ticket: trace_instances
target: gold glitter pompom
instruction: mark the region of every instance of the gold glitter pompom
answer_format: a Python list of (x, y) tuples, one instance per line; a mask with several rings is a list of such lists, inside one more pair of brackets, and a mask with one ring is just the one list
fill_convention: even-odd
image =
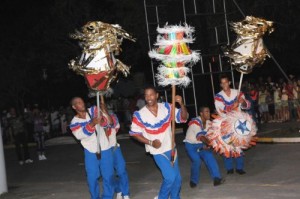
[(230, 48), (225, 50), (225, 55), (229, 57), (232, 61), (232, 63), (238, 71), (246, 74), (252, 72), (253, 67), (262, 65), (265, 60), (266, 56), (268, 56), (268, 52), (263, 43), (263, 39), (262, 38), (265, 33), (272, 33), (274, 30), (272, 21), (267, 21), (264, 19), (251, 16), (247, 16), (243, 21), (230, 23), (231, 27), (237, 33), (237, 38)]
[[(116, 24), (112, 24), (104, 23), (100, 21), (93, 21), (89, 22), (81, 28), (81, 31), (77, 31), (69, 36), (72, 38), (79, 40), (79, 44), (82, 48), (82, 52), (81, 56), (71, 60), (68, 67), (80, 75), (84, 75), (90, 88), (94, 90), (107, 90), (109, 87), (111, 82), (116, 79), (118, 73), (122, 72), (126, 77), (129, 73), (130, 68), (119, 60), (114, 57), (122, 51), (121, 46), (123, 39), (127, 39), (131, 41), (135, 41), (135, 39), (124, 30), (120, 26)], [(91, 82), (91, 78), (99, 78), (99, 81)], [(91, 75), (98, 75), (97, 77)]]

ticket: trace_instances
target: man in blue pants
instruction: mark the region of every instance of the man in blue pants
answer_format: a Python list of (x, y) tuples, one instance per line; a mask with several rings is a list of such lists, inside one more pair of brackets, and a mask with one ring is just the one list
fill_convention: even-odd
[(227, 170), (227, 174), (233, 174), (234, 172), (234, 160), (236, 164), (235, 166), (236, 170), (236, 172), (241, 175), (242, 175), (246, 173), (244, 170), (244, 157), (242, 156), (235, 158), (230, 157), (228, 158), (224, 156), (223, 157), (223, 158), (226, 170)]
[(120, 127), (120, 125), (117, 116), (114, 114), (112, 114), (111, 117), (113, 121), (114, 126), (111, 127), (106, 129), (106, 133), (113, 151), (113, 162), (114, 168), (118, 177), (118, 178), (115, 182), (115, 191), (117, 195), (116, 199), (129, 199), (129, 181), (127, 172), (126, 167), (126, 163), (122, 154), (121, 150), (120, 145), (117, 141), (116, 135)]
[[(236, 111), (249, 110), (251, 106), (250, 102), (246, 99), (243, 93), (235, 89), (231, 89), (230, 86), (231, 83), (229, 79), (226, 75), (221, 75), (220, 78), (220, 85), (222, 89), (222, 91), (221, 91), (215, 95), (215, 107), (218, 113), (221, 117), (226, 117), (227, 112)], [(242, 175), (246, 173), (244, 170), (244, 158), (245, 157), (241, 156), (237, 158), (233, 158), (231, 157), (229, 158), (223, 157), (227, 174), (233, 174), (234, 172), (234, 160), (236, 163), (236, 173)]]
[[(100, 128), (107, 128), (115, 125), (112, 119), (108, 113), (104, 113), (108, 116), (99, 118), (97, 116), (97, 107), (94, 106), (87, 110), (84, 101), (79, 97), (74, 97), (71, 101), (71, 106), (77, 113), (72, 120), (70, 127), (74, 136), (80, 141), (84, 149), (85, 163), (85, 167), (90, 195), (91, 195), (91, 199), (113, 199), (114, 191), (114, 177), (113, 160), (112, 149), (105, 133), (96, 132), (100, 134), (96, 137), (95, 130), (96, 125), (101, 125)], [(102, 187), (103, 192), (100, 198), (99, 179), (102, 175), (103, 182)], [(99, 139), (100, 144), (101, 148), (101, 158), (97, 155), (98, 149), (97, 143), (97, 139)], [(101, 108), (102, 110), (106, 110), (105, 108)]]
[(207, 107), (200, 107), (200, 116), (192, 119), (189, 123), (189, 127), (187, 131), (185, 141), (184, 139), (186, 151), (192, 162), (191, 169), (190, 183), (190, 187), (192, 188), (196, 187), (199, 182), (200, 170), (202, 160), (207, 167), (212, 178), (214, 186), (217, 186), (223, 183), (225, 181), (221, 177), (218, 165), (216, 160), (211, 149), (205, 144), (206, 140), (205, 136), (207, 132), (207, 130), (210, 126), (211, 121), (210, 120), (210, 109)]
[[(172, 106), (168, 103), (158, 103), (157, 100), (159, 96), (155, 88), (153, 87), (147, 87), (144, 92), (146, 102), (146, 106), (134, 113), (130, 134), (132, 136), (138, 141), (145, 144), (146, 151), (153, 155), (154, 160), (161, 172), (163, 177), (163, 181), (158, 195), (154, 199), (180, 199), (181, 179), (178, 163), (178, 159), (176, 156), (175, 161), (173, 166), (171, 162), (172, 141), (171, 120)], [(175, 101), (179, 104), (181, 108), (175, 110), (176, 122), (186, 122), (188, 115), (187, 110), (183, 103), (181, 96), (175, 96)]]

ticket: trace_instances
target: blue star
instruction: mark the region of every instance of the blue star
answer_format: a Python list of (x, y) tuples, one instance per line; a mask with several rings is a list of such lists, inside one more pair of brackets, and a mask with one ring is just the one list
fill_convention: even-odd
[(239, 119), (239, 126), (238, 124), (237, 129), (241, 130), (241, 131), (243, 135), (245, 131), (250, 131), (247, 127), (246, 122), (247, 124), (247, 121), (241, 122)]

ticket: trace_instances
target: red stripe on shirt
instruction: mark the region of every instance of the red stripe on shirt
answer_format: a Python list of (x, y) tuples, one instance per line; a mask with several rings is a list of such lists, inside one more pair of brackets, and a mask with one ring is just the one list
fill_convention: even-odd
[(164, 133), (169, 126), (171, 121), (171, 117), (168, 118), (170, 119), (159, 128), (157, 130), (153, 130), (145, 128), (145, 126), (135, 117), (134, 117), (132, 122), (142, 128), (145, 129), (146, 132), (150, 134), (157, 134)]

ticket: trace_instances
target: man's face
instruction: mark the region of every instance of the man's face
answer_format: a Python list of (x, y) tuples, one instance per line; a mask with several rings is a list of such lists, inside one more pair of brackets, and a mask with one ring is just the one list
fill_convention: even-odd
[(148, 106), (152, 106), (156, 104), (157, 104), (158, 95), (159, 94), (154, 91), (156, 90), (150, 89), (146, 89), (144, 92), (145, 96), (145, 100)]
[(200, 116), (205, 119), (208, 120), (210, 119), (210, 109), (208, 108), (204, 108), (202, 112), (200, 112)]
[(84, 101), (80, 98), (77, 98), (73, 100), (73, 104), (72, 107), (75, 111), (80, 112), (85, 112), (86, 110)]
[(222, 89), (226, 91), (227, 90), (230, 88), (230, 81), (226, 78), (222, 78), (220, 81), (220, 85)]

